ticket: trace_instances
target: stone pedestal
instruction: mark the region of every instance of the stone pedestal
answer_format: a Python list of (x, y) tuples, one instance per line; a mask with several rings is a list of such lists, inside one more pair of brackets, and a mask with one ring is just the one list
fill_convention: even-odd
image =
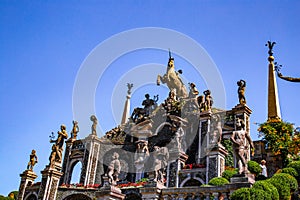
[(225, 169), (225, 156), (229, 154), (228, 153), (226, 149), (220, 144), (215, 144), (214, 146), (210, 146), (210, 148), (208, 152), (207, 161), (207, 173), (206, 182), (208, 183), (209, 180), (215, 177), (220, 177)]
[(168, 164), (167, 169), (167, 181), (166, 186), (169, 187), (179, 187), (179, 172), (183, 167), (184, 164), (188, 158), (188, 154), (187, 156), (184, 152), (176, 151), (174, 151), (170, 150), (169, 155), (170, 155)]
[(156, 182), (152, 181), (154, 182), (149, 182), (142, 188), (140, 188), (140, 192), (142, 195), (142, 199), (145, 200), (150, 200), (148, 199), (154, 200), (158, 200), (160, 198), (161, 190), (165, 188), (166, 188), (163, 184)]
[(249, 173), (244, 173), (240, 174), (237, 174), (233, 176), (230, 180), (231, 183), (250, 183), (251, 185), (254, 184), (255, 180), (255, 176), (253, 174)]
[(54, 165), (52, 166), (46, 166), (46, 167), (42, 172), (41, 170), (42, 175), (42, 179), (41, 184), (39, 190), (38, 196), (38, 200), (43, 200), (56, 199), (57, 191), (59, 185), (59, 181), (62, 175), (60, 163), (54, 163)]
[(104, 186), (100, 188), (99, 192), (96, 193), (96, 196), (97, 200), (123, 200), (125, 197), (124, 193), (123, 195), (120, 189), (114, 186), (109, 185), (105, 184)]
[(37, 177), (37, 175), (31, 170), (25, 170), (21, 175), (20, 173), (21, 180), (19, 188), (18, 200), (23, 200), (25, 196), (26, 187), (31, 185), (35, 182), (34, 181)]

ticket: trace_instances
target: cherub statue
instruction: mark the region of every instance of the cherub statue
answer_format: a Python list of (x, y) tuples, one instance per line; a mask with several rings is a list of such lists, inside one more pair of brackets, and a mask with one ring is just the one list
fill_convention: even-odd
[(116, 152), (114, 152), (112, 158), (113, 159), (110, 163), (107, 170), (107, 174), (110, 186), (111, 185), (116, 185), (117, 183), (117, 181), (119, 181), (118, 177), (120, 173), (121, 169), (121, 165), (119, 160), (118, 157), (119, 159), (119, 154)]
[(32, 171), (35, 164), (38, 163), (38, 159), (36, 155), (36, 151), (33, 149), (30, 155), (30, 161), (29, 161), (27, 166), (27, 170), (31, 170)]
[(73, 127), (71, 133), (71, 137), (72, 139), (76, 139), (77, 138), (77, 134), (79, 131), (79, 129), (78, 122), (73, 120), (72, 124), (73, 122)]
[(91, 115), (90, 119), (93, 123), (91, 128), (92, 134), (93, 135), (97, 135), (97, 130), (96, 132), (97, 127), (97, 123), (98, 123), (97, 119), (95, 115)]
[(236, 155), (239, 171), (240, 174), (244, 173), (248, 173), (247, 164), (247, 163), (250, 159), (249, 156), (249, 152), (250, 148), (254, 148), (254, 146), (249, 134), (245, 129), (245, 124), (243, 120), (241, 119), (237, 119), (236, 123), (237, 131), (233, 131), (233, 133), (231, 137), (231, 141), (233, 142), (233, 146), (234, 152)]
[(50, 165), (54, 164), (53, 160), (54, 161), (60, 163), (61, 163), (62, 159), (62, 155), (63, 149), (64, 140), (67, 139), (68, 135), (66, 130), (66, 126), (65, 125), (61, 125), (61, 130), (57, 132), (58, 134), (58, 136), (56, 140), (54, 140), (50, 139), (50, 143), (54, 143), (52, 147), (52, 151), (50, 157)]
[(243, 105), (246, 104), (245, 94), (246, 82), (247, 81), (245, 81), (241, 79), (241, 81), (240, 79), (237, 83), (238, 87), (238, 93), (239, 103)]

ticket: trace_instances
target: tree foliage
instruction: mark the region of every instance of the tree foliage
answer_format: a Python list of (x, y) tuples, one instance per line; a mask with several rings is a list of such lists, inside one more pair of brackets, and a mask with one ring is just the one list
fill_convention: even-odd
[(270, 193), (270, 197), (268, 197), (265, 199), (269, 198), (267, 199), (274, 200), (279, 200), (279, 195), (277, 190), (275, 186), (274, 186), (270, 183), (267, 181), (257, 181), (253, 184), (253, 188), (259, 189), (264, 191), (268, 193), (269, 195)]
[(233, 151), (232, 145), (232, 141), (228, 139), (222, 139), (221, 142), (222, 144), (228, 152), (228, 154), (225, 158), (225, 166), (234, 167)]
[(295, 158), (299, 152), (300, 150), (300, 137), (298, 133), (296, 134), (294, 130), (293, 124), (290, 123), (277, 120), (272, 120), (274, 121), (269, 121), (264, 123), (259, 126), (258, 130), (263, 139), (266, 143), (268, 148), (272, 150), (275, 154), (276, 155), (281, 155), (283, 162), (283, 166), (286, 166), (288, 164), (289, 158)]
[(238, 173), (238, 170), (236, 169), (232, 169), (234, 170), (226, 170), (222, 173), (222, 177), (225, 178), (229, 181), (230, 181), (230, 178), (234, 175)]

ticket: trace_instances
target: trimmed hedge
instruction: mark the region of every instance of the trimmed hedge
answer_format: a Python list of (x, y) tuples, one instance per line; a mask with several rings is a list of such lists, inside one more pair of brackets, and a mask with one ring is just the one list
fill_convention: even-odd
[(278, 173), (280, 174), (276, 174), (271, 178), (267, 180), (266, 181), (272, 184), (276, 187), (279, 194), (279, 199), (282, 200), (289, 200), (291, 196), (291, 192), (295, 191), (298, 187), (298, 184), (296, 179), (292, 176), (288, 174), (284, 173)]
[(297, 179), (300, 183), (300, 161), (294, 161), (290, 163), (286, 166), (289, 168), (290, 168), (290, 167), (295, 169), (297, 171), (298, 175)]
[(250, 188), (250, 199), (253, 200), (272, 200), (271, 195), (272, 194), (270, 194), (265, 191), (261, 189), (254, 188)]
[(220, 177), (214, 177), (216, 178), (212, 178), (208, 183), (208, 185), (218, 186), (222, 186), (229, 183), (229, 182), (226, 178)]
[(222, 177), (228, 179), (226, 180), (230, 181), (230, 178), (234, 175), (238, 173), (239, 172), (235, 169), (236, 170), (226, 170), (222, 173)]
[(250, 200), (250, 188), (241, 188), (235, 191), (230, 195), (230, 199), (233, 200)]
[(259, 163), (250, 160), (249, 162), (248, 160), (247, 166), (248, 164), (248, 169), (251, 173), (255, 174), (255, 176), (259, 175), (260, 174), (262, 170), (259, 164)]
[(267, 199), (274, 200), (279, 200), (279, 194), (275, 186), (274, 186), (270, 183), (266, 181), (256, 181), (253, 185), (252, 189), (253, 188), (260, 189), (264, 191), (269, 194), (270, 194), (270, 197)]
[(297, 179), (298, 177), (298, 172), (296, 171), (297, 170), (291, 167), (287, 167), (289, 168), (283, 168), (280, 173), (285, 173), (289, 174), (295, 178)]

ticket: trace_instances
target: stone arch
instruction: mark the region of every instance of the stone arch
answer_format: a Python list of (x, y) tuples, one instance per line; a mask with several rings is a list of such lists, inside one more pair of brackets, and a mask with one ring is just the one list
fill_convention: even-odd
[(29, 195), (28, 193), (24, 199), (25, 200), (37, 200), (38, 199), (38, 195), (34, 192), (30, 192)]
[(62, 199), (64, 200), (92, 200), (92, 198), (86, 195), (82, 194), (72, 194), (64, 198)]
[(75, 176), (74, 171), (75, 166), (81, 165), (81, 169), (80, 170), (78, 179), (78, 183), (80, 183), (81, 179), (81, 173), (83, 164), (81, 159), (75, 159), (77, 160), (72, 160), (72, 162), (70, 164), (69, 173), (70, 173), (69, 177), (70, 175), (69, 180), (71, 184), (72, 180), (74, 177)]
[(180, 187), (184, 187), (186, 183), (187, 184), (189, 182), (195, 181), (196, 183), (196, 181), (200, 183), (201, 184), (195, 186), (198, 186), (206, 183), (200, 178), (193, 176), (195, 177), (188, 177), (181, 182)]

